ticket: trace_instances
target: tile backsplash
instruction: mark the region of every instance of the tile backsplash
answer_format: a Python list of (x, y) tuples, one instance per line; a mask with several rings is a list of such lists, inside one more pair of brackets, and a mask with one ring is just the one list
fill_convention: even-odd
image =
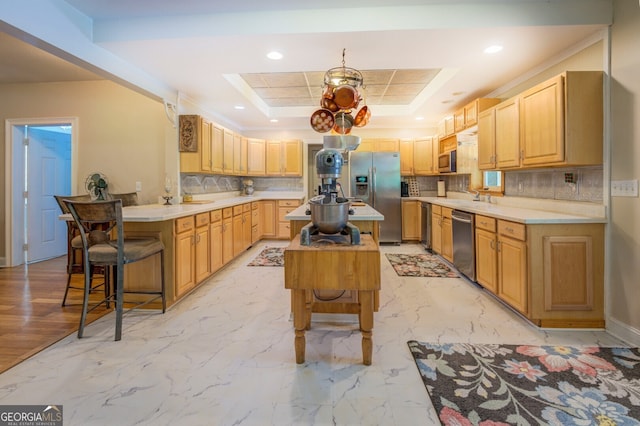
[(254, 190), (259, 191), (303, 191), (304, 186), (302, 177), (251, 177), (216, 175), (189, 174), (181, 174), (181, 195), (188, 194), (211, 194), (223, 192), (240, 191), (243, 187), (243, 179), (251, 179), (253, 182)]
[[(504, 196), (522, 197), (555, 200), (592, 202), (601, 204), (603, 200), (603, 166), (581, 167), (553, 169), (541, 169), (504, 172)], [(416, 176), (421, 196), (432, 196), (437, 190), (437, 180), (445, 180), (446, 191), (461, 192), (467, 192), (470, 178), (466, 173), (457, 175), (427, 176)]]

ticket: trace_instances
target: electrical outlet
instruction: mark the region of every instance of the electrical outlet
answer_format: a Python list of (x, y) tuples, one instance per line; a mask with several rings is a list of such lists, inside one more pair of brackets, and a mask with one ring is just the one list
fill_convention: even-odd
[(619, 180), (611, 181), (611, 196), (622, 197), (638, 197), (638, 179), (632, 180)]
[(136, 183), (136, 192), (142, 191), (142, 182), (138, 181)]

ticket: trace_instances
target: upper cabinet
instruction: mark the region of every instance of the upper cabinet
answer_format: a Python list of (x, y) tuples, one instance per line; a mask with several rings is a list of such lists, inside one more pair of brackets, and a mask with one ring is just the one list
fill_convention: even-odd
[(602, 164), (603, 158), (603, 73), (599, 71), (568, 71), (546, 81), (520, 94), (520, 126), (521, 160), (523, 166), (576, 165), (591, 165)]
[(415, 174), (414, 169), (414, 140), (402, 140), (399, 142), (400, 162), (400, 172), (402, 176), (409, 176)]
[(248, 175), (248, 139), (238, 134), (234, 134), (233, 149), (233, 174), (238, 175)]
[(603, 73), (599, 71), (569, 71), (552, 78), (529, 89), (510, 99), (504, 101), (492, 108), (479, 114), (478, 127), (478, 148), (479, 168), (486, 170), (506, 170), (517, 168), (593, 165), (603, 164)]
[(202, 117), (195, 115), (181, 115), (179, 121), (179, 137), (180, 153), (181, 171), (195, 173), (204, 173), (211, 172), (212, 162), (211, 123)]
[(264, 176), (266, 173), (266, 156), (265, 139), (259, 139), (249, 138), (247, 141), (247, 149), (248, 153), (247, 164), (247, 174), (250, 176)]
[(361, 142), (357, 148), (357, 151), (362, 152), (362, 151), (375, 152), (399, 152), (400, 148), (400, 141), (397, 139), (386, 139), (382, 138), (380, 139), (362, 139)]
[(427, 137), (425, 138), (416, 139), (413, 144), (413, 166), (415, 175), (431, 175), (437, 173), (436, 166), (435, 168), (436, 163), (435, 159), (436, 151), (435, 146), (437, 142), (437, 137)]
[(274, 140), (268, 140), (266, 143), (266, 176), (302, 176), (302, 142), (299, 140), (286, 140), (282, 141)]

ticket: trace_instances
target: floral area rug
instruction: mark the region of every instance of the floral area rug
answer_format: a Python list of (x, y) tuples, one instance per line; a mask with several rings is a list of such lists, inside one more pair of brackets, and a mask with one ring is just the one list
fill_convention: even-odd
[(387, 253), (386, 256), (396, 272), (400, 276), (425, 277), (445, 277), (454, 278), (460, 276), (451, 269), (434, 255), (428, 254), (419, 254), (415, 255), (401, 254), (391, 254)]
[(257, 257), (250, 262), (247, 266), (284, 266), (284, 247), (265, 247)]
[(411, 340), (408, 345), (442, 425), (640, 425), (640, 348), (627, 348), (549, 346), (478, 344), (430, 344)]

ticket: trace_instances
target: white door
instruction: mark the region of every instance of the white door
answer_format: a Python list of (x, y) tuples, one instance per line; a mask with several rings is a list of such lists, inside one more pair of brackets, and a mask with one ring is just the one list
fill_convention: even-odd
[(27, 198), (26, 206), (27, 214), (26, 228), (27, 242), (26, 259), (27, 263), (31, 263), (67, 254), (67, 232), (66, 223), (58, 218), (61, 212), (53, 196), (58, 195), (71, 195), (71, 138), (69, 134), (49, 130), (43, 127), (33, 127), (29, 126), (27, 132), (28, 141), (27, 156), (27, 174), (26, 178)]

